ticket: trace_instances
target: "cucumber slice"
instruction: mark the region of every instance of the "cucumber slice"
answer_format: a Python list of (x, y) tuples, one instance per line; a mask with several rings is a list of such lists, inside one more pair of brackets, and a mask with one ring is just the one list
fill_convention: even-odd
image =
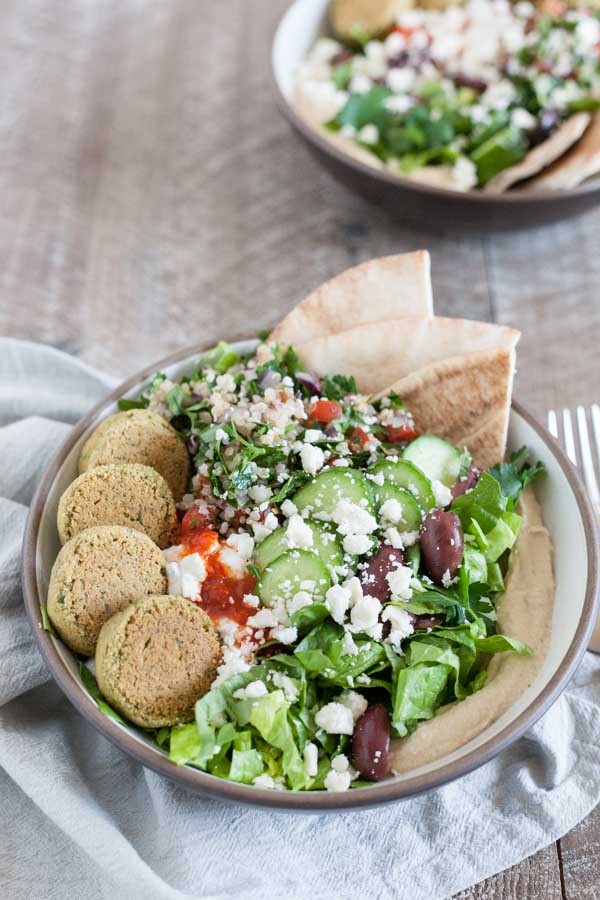
[[(324, 524), (311, 520), (305, 520), (305, 524), (310, 527), (313, 537), (313, 545), (305, 549), (317, 554), (326, 565), (339, 566), (343, 565), (343, 550), (335, 534)], [(280, 527), (261, 542), (257, 547), (254, 554), (254, 561), (261, 571), (282, 554), (290, 550), (287, 540), (286, 527)]]
[(420, 529), (423, 515), (422, 510), (414, 496), (408, 490), (399, 487), (389, 482), (384, 481), (384, 484), (380, 486), (374, 483), (373, 489), (374, 491), (376, 502), (379, 508), (388, 500), (396, 500), (402, 508), (402, 517), (398, 525), (399, 531), (419, 531)]
[(404, 450), (403, 458), (411, 462), (424, 472), (432, 480), (438, 480), (448, 487), (452, 487), (459, 477), (461, 466), (461, 451), (444, 439), (434, 435), (422, 435), (410, 443)]
[(293, 498), (293, 502), (301, 513), (307, 511), (315, 518), (331, 520), (333, 511), (339, 501), (346, 500), (364, 508), (370, 513), (374, 512), (373, 494), (369, 483), (362, 474), (355, 470), (343, 467), (333, 467), (325, 470), (299, 489)]
[(424, 472), (410, 462), (403, 459), (396, 462), (385, 460), (375, 464), (368, 469), (369, 473), (375, 475), (383, 474), (384, 482), (408, 490), (426, 513), (436, 505), (435, 499), (430, 482)]
[[(323, 600), (328, 589), (331, 585), (331, 579), (328, 571), (322, 560), (313, 552), (306, 550), (289, 550), (279, 556), (265, 568), (260, 578), (258, 586), (258, 593), (264, 605), (272, 605), (279, 601), (287, 602), (293, 598), (300, 590), (304, 590), (312, 596), (314, 603)], [(312, 588), (308, 588), (308, 582), (312, 582)]]

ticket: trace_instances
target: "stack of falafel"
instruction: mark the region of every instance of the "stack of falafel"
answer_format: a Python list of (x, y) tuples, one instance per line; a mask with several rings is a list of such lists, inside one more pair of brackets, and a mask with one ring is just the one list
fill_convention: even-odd
[(155, 728), (193, 721), (195, 701), (209, 690), (222, 656), (218, 630), (202, 609), (180, 596), (169, 595), (162, 549), (175, 542), (178, 528), (176, 505), (186, 490), (190, 476), (190, 459), (183, 439), (160, 415), (144, 408), (112, 414), (95, 429), (83, 447), (79, 462), (79, 477), (66, 489), (59, 502), (57, 522), (60, 541), (63, 545), (52, 570), (47, 603), (48, 616), (63, 641), (78, 654), (88, 657), (95, 655), (95, 673), (101, 693), (118, 712), (142, 728)]

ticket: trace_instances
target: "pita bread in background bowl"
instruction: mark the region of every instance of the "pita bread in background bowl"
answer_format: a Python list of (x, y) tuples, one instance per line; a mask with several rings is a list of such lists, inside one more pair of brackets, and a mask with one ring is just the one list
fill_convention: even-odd
[(596, 113), (587, 129), (579, 141), (563, 156), (538, 175), (530, 180), (520, 189), (524, 191), (543, 190), (555, 191), (572, 189), (600, 172), (600, 113)]
[(341, 332), (352, 326), (408, 317), (417, 318), (429, 318), (433, 316), (433, 303), (430, 270), (430, 256), (426, 250), (373, 259), (346, 270), (318, 287), (289, 313), (272, 331), (270, 340), (295, 345)]
[(502, 193), (518, 182), (523, 181), (537, 174), (558, 159), (582, 137), (591, 120), (590, 114), (585, 112), (578, 112), (566, 119), (549, 138), (534, 148), (518, 163), (502, 171), (488, 182), (482, 190), (487, 193)]

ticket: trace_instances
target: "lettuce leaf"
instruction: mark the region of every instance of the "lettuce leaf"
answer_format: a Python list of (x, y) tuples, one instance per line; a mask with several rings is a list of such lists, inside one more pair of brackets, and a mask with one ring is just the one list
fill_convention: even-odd
[(503, 495), (512, 502), (514, 506), (522, 490), (535, 478), (545, 473), (545, 466), (539, 461), (533, 464), (529, 464), (529, 450), (524, 446), (512, 454), (509, 462), (503, 462), (489, 470), (489, 474), (497, 480)]
[(499, 482), (488, 472), (484, 472), (473, 489), (453, 501), (451, 509), (458, 514), (464, 531), (475, 533), (470, 527), (473, 519), (484, 536), (494, 528), (506, 508), (507, 499), (502, 493)]
[(94, 675), (87, 667), (84, 663), (80, 663), (80, 676), (85, 687), (89, 693), (96, 702), (101, 712), (108, 717), (123, 725), (127, 724), (123, 718), (105, 701), (101, 693)]
[(397, 736), (404, 737), (414, 730), (419, 721), (431, 719), (441, 702), (451, 669), (444, 665), (431, 665), (424, 662), (414, 666), (400, 669), (395, 676), (392, 697), (392, 727)]
[(250, 721), (265, 741), (272, 746), (282, 751), (282, 769), (287, 778), (292, 789), (300, 789), (305, 787), (307, 779), (302, 759), (295, 743), (287, 715), (290, 705), (286, 700), (283, 690), (276, 690), (253, 703)]

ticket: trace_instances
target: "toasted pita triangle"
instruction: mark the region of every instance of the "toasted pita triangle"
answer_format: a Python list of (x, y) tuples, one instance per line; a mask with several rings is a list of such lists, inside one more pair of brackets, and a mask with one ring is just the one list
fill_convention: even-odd
[(430, 256), (426, 250), (374, 259), (345, 271), (319, 287), (289, 313), (271, 334), (271, 340), (295, 345), (340, 332), (361, 324), (408, 317), (424, 318), (433, 316), (433, 306), (430, 273)]
[(522, 189), (523, 191), (536, 190), (564, 190), (573, 188), (594, 175), (600, 173), (600, 113), (597, 113), (581, 139), (560, 159), (539, 175), (531, 180)]
[(487, 193), (502, 193), (515, 183), (534, 176), (551, 163), (558, 159), (575, 143), (581, 138), (590, 122), (591, 116), (585, 112), (578, 112), (566, 119), (560, 126), (548, 139), (531, 150), (522, 161), (502, 171), (488, 182), (482, 190)]
[(520, 333), (508, 327), (465, 320), (435, 317), (431, 319), (405, 319), (363, 324), (352, 329), (297, 345), (299, 356), (306, 369), (320, 374), (337, 373), (355, 376), (359, 390), (367, 394), (381, 391), (403, 378), (456, 356), (490, 350), (514, 350)]
[(445, 437), (456, 446), (468, 447), (476, 464), (486, 469), (495, 464), (504, 457), (511, 399), (515, 357), (514, 347), (503, 347), (449, 358), (414, 372), (391, 385), (382, 395), (393, 389), (400, 395), (413, 415), (417, 430)]

